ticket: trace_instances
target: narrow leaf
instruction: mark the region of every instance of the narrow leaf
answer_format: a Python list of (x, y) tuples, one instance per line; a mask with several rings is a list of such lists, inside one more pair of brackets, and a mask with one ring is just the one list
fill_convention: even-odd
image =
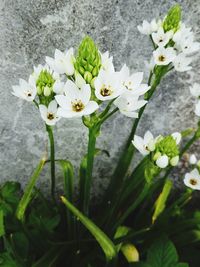
[(166, 202), (171, 191), (172, 187), (173, 184), (171, 180), (166, 180), (165, 184), (164, 185), (163, 189), (157, 200), (156, 200), (154, 213), (152, 217), (152, 222), (154, 223), (160, 214), (164, 211), (166, 204)]
[(62, 195), (61, 198), (62, 201), (66, 206), (82, 223), (90, 232), (95, 238), (101, 247), (104, 252), (106, 256), (107, 260), (111, 260), (116, 257), (117, 252), (116, 251), (115, 245), (113, 243), (101, 229), (93, 223), (90, 219), (85, 216), (74, 206), (64, 197)]
[(1, 237), (5, 235), (4, 222), (4, 217), (3, 210), (0, 210), (0, 237)]
[(39, 163), (31, 178), (24, 191), (24, 193), (18, 205), (16, 213), (16, 217), (21, 221), (23, 221), (25, 212), (28, 205), (31, 199), (32, 194), (33, 190), (33, 189), (41, 171), (42, 171), (44, 165), (46, 160), (44, 157)]

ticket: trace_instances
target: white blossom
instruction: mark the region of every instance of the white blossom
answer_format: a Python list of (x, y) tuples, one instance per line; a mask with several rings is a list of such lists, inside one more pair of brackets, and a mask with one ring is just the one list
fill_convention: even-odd
[(65, 74), (70, 76), (74, 74), (74, 53), (73, 48), (70, 48), (70, 49), (64, 52), (59, 51), (61, 50), (56, 49), (55, 51), (54, 58), (48, 57), (46, 57), (46, 61), (49, 66), (56, 72), (59, 74)]
[(200, 84), (196, 83), (195, 83), (191, 86), (190, 86), (189, 90), (190, 88), (190, 92), (192, 95), (193, 96), (197, 98), (199, 98), (200, 96)]
[(173, 35), (173, 31), (168, 31), (165, 33), (162, 27), (160, 27), (157, 32), (153, 32), (152, 34), (152, 38), (154, 42), (157, 46), (162, 46), (162, 47), (166, 46), (169, 42)]
[(156, 65), (167, 65), (172, 62), (173, 62), (176, 57), (176, 54), (174, 49), (170, 47), (171, 48), (158, 47), (153, 53), (154, 60)]
[(108, 51), (102, 54), (100, 52), (101, 56), (101, 69), (108, 72), (114, 72), (113, 57), (111, 57), (113, 56), (109, 57), (109, 53)]
[(79, 89), (75, 83), (69, 80), (68, 80), (65, 85), (64, 94), (66, 95), (56, 95), (55, 98), (60, 107), (58, 109), (58, 114), (59, 116), (67, 118), (80, 117), (91, 114), (97, 110), (98, 108), (98, 104), (94, 101), (90, 101), (91, 95), (91, 89), (89, 84), (84, 85)]
[(13, 86), (13, 90), (12, 94), (24, 100), (29, 101), (33, 101), (35, 99), (37, 92), (35, 81), (31, 75), (28, 82), (23, 79), (20, 79), (19, 81), (19, 85)]
[(128, 117), (137, 118), (138, 116), (138, 110), (145, 105), (146, 105), (147, 101), (143, 100), (139, 100), (138, 96), (135, 96), (128, 92), (126, 93), (124, 93), (114, 101), (114, 105), (118, 107), (120, 112), (124, 115)]
[(193, 59), (189, 57), (185, 57), (187, 56), (183, 53), (181, 53), (177, 56), (176, 57), (173, 62), (174, 67), (176, 71), (183, 72), (191, 70), (192, 68), (193, 67), (189, 66), (191, 64), (192, 60)]
[(39, 104), (39, 110), (42, 118), (45, 122), (47, 125), (51, 125), (51, 126), (56, 124), (57, 121), (61, 119), (60, 118), (57, 113), (58, 109), (57, 108), (57, 102), (54, 100), (49, 103), (48, 107), (45, 107), (47, 106), (41, 104), (40, 106)]
[(196, 168), (190, 172), (185, 174), (184, 183), (186, 186), (191, 188), (195, 190), (200, 190), (200, 176), (199, 172)]
[(143, 155), (147, 155), (151, 152), (155, 150), (155, 140), (151, 132), (149, 131), (147, 131), (144, 136), (144, 138), (143, 138), (139, 136), (135, 135), (133, 140), (132, 143), (139, 152)]
[(155, 19), (154, 19), (149, 23), (148, 21), (144, 20), (142, 24), (143, 25), (138, 25), (137, 28), (140, 33), (147, 35), (151, 35), (152, 33), (157, 31), (159, 27), (160, 23), (160, 21), (158, 22), (157, 23)]

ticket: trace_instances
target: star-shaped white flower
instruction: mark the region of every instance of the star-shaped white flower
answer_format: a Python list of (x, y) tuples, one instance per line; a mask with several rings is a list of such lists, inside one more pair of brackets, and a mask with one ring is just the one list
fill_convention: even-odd
[(113, 56), (109, 57), (109, 53), (108, 51), (102, 54), (100, 52), (101, 56), (101, 69), (108, 72), (114, 72), (113, 57), (111, 57)]
[(180, 28), (174, 33), (173, 38), (172, 38), (175, 43), (175, 46), (179, 47), (181, 43), (188, 39), (193, 38), (193, 34), (194, 35), (192, 31), (191, 32), (191, 28), (187, 28), (184, 23), (181, 23), (180, 26)]
[(153, 136), (151, 132), (149, 131), (147, 131), (144, 136), (144, 138), (143, 138), (139, 136), (135, 135), (133, 140), (132, 143), (139, 152), (143, 155), (147, 155), (151, 152), (155, 150), (155, 145), (156, 141)]
[(126, 93), (124, 93), (114, 101), (114, 105), (118, 107), (120, 112), (124, 115), (128, 117), (137, 118), (138, 118), (138, 110), (142, 107), (147, 104), (147, 101), (143, 100), (139, 100), (138, 97), (139, 96), (135, 96), (128, 92)]
[(73, 48), (70, 48), (68, 51), (62, 52), (56, 48), (54, 58), (48, 57), (46, 57), (46, 61), (49, 66), (56, 72), (59, 74), (65, 74), (70, 76), (74, 74), (74, 55)]
[(191, 64), (192, 60), (192, 58), (186, 57), (187, 56), (183, 53), (181, 53), (174, 59), (173, 63), (175, 70), (179, 72), (183, 72), (191, 70), (192, 68), (193, 67), (189, 66)]
[(193, 96), (197, 98), (199, 98), (200, 96), (200, 84), (196, 83), (195, 83), (191, 86), (190, 86), (189, 90), (190, 88), (190, 92), (192, 95)]
[(91, 89), (89, 84), (84, 84), (81, 88), (80, 90), (75, 83), (70, 80), (68, 80), (65, 85), (64, 94), (66, 95), (56, 95), (55, 98), (60, 107), (58, 109), (58, 115), (65, 118), (81, 117), (87, 115), (91, 114), (97, 110), (98, 108), (98, 104), (94, 101), (90, 101), (91, 95)]
[(102, 101), (110, 100), (115, 98), (119, 96), (123, 92), (123, 88), (120, 82), (120, 75), (116, 72), (107, 72), (103, 70), (100, 70), (99, 74), (95, 80), (94, 83), (95, 90), (95, 94), (98, 99)]
[(199, 172), (196, 168), (190, 172), (185, 174), (184, 183), (186, 186), (191, 188), (195, 190), (200, 190), (200, 176)]
[(23, 79), (20, 79), (19, 81), (19, 85), (14, 86), (12, 87), (13, 91), (12, 94), (22, 99), (30, 102), (34, 100), (36, 96), (37, 92), (35, 81), (31, 75), (28, 82)]
[(144, 20), (142, 24), (143, 25), (138, 25), (137, 28), (140, 33), (147, 35), (151, 35), (152, 33), (157, 31), (160, 25), (160, 21), (156, 22), (156, 20), (154, 19), (149, 23), (148, 21)]
[(126, 64), (125, 64), (119, 73), (122, 86), (124, 90), (124, 92), (128, 92), (131, 93), (136, 96), (140, 96), (146, 93), (150, 88), (151, 87), (146, 84), (142, 84), (143, 76), (143, 72), (140, 72), (134, 73), (130, 75), (130, 71)]
[(162, 47), (166, 46), (172, 37), (173, 36), (173, 32), (172, 30), (165, 33), (162, 27), (160, 27), (157, 32), (153, 32), (152, 34), (152, 38), (154, 42), (157, 46), (162, 46)]
[(200, 44), (199, 42), (195, 42), (194, 39), (194, 37), (193, 37), (186, 39), (181, 42), (180, 45), (181, 50), (184, 54), (189, 55), (193, 54), (200, 50)]
[(42, 118), (45, 122), (46, 124), (51, 126), (56, 124), (56, 122), (60, 120), (60, 118), (57, 113), (58, 109), (57, 106), (57, 102), (54, 100), (49, 103), (48, 107), (47, 107), (44, 105), (39, 105), (39, 110)]
[(176, 57), (176, 54), (174, 49), (170, 47), (171, 48), (158, 47), (153, 53), (154, 60), (156, 65), (167, 65), (172, 62), (173, 62)]

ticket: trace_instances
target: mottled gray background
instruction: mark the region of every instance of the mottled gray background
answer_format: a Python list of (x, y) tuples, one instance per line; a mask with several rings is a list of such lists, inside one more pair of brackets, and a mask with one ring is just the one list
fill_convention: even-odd
[[(165, 0), (94, 0), (4, 0), (0, 0), (0, 100), (0, 177), (1, 181), (12, 179), (20, 181), (25, 184), (44, 151), (47, 138), (42, 120), (34, 106), (11, 95), (11, 86), (18, 83), (19, 77), (27, 79), (32, 70), (33, 66), (43, 62), (46, 55), (52, 56), (56, 47), (63, 50), (71, 46), (76, 47), (85, 34), (91, 35), (99, 46), (102, 51), (109, 50), (114, 57), (115, 66), (119, 69), (125, 61), (133, 71), (143, 71), (144, 61), (149, 59), (151, 55), (151, 45), (147, 37), (139, 33), (136, 26), (141, 23), (143, 19), (150, 19), (165, 13), (174, 3), (180, 3), (183, 9), (183, 19), (192, 26), (197, 35), (197, 40), (200, 40), (200, 0), (169, 1)], [(197, 56), (193, 70), (187, 74), (173, 73), (165, 78), (146, 111), (138, 132), (142, 134), (148, 129), (157, 134), (162, 134), (184, 129), (195, 124), (196, 119), (193, 112), (193, 101), (190, 96), (188, 87), (191, 83), (200, 81), (200, 62)], [(95, 183), (96, 193), (100, 192), (107, 184), (108, 178), (111, 174), (123, 144), (132, 124), (132, 120), (118, 114), (103, 127), (102, 134), (98, 141), (98, 147), (109, 150), (111, 157), (97, 157), (95, 167), (96, 178)], [(77, 167), (86, 150), (87, 130), (83, 127), (80, 119), (72, 120), (63, 119), (57, 125), (55, 130), (56, 146), (56, 158), (67, 157)], [(43, 188), (49, 185), (48, 165), (40, 182)], [(58, 174), (61, 172), (57, 169)]]

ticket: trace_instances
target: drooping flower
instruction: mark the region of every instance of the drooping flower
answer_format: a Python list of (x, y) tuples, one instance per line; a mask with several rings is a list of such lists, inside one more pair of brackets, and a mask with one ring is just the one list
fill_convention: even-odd
[(139, 96), (135, 96), (128, 92), (124, 93), (120, 96), (114, 101), (114, 105), (118, 107), (120, 112), (124, 115), (128, 117), (137, 118), (138, 118), (138, 110), (142, 107), (147, 104), (147, 101), (145, 100), (139, 100)]
[(191, 188), (195, 190), (200, 190), (200, 176), (199, 172), (196, 168), (190, 172), (185, 174), (184, 183), (186, 186)]
[(156, 65), (167, 65), (172, 62), (173, 62), (176, 57), (176, 54), (174, 49), (170, 47), (169, 48), (159, 47), (153, 52), (153, 54), (154, 60)]
[(19, 85), (13, 86), (13, 90), (12, 94), (20, 98), (30, 102), (34, 100), (36, 96), (37, 92), (36, 85), (34, 80), (32, 76), (30, 76), (28, 82), (23, 79), (20, 79), (19, 81)]
[(65, 118), (81, 117), (87, 115), (91, 114), (97, 110), (98, 108), (98, 104), (94, 101), (90, 100), (91, 96), (91, 92), (90, 85), (86, 84), (81, 87), (81, 89), (79, 89), (75, 83), (69, 80), (65, 83), (65, 87), (64, 91), (65, 95), (56, 95), (55, 98), (60, 107), (58, 109), (58, 115)]
[(94, 82), (95, 94), (98, 99), (102, 101), (109, 100), (113, 99), (119, 96), (123, 92), (123, 88), (120, 82), (120, 78), (117, 72), (107, 72), (103, 70), (100, 70), (99, 74), (96, 78)]
[(156, 32), (159, 26), (160, 22), (161, 21), (157, 22), (156, 21), (154, 18), (150, 23), (148, 21), (144, 20), (142, 24), (143, 25), (138, 25), (137, 28), (139, 32), (146, 35), (150, 35), (154, 32)]
[(101, 69), (103, 69), (105, 71), (110, 72), (114, 72), (113, 57), (111, 57), (113, 56), (109, 57), (109, 53), (108, 51), (102, 54), (101, 55)]
[(69, 76), (73, 75), (74, 73), (74, 55), (73, 48), (70, 48), (68, 51), (62, 52), (60, 50), (56, 49), (55, 51), (54, 58), (48, 57), (46, 57), (46, 62), (50, 67), (53, 70), (59, 74), (65, 74)]
[(125, 92), (131, 93), (136, 96), (140, 96), (146, 93), (150, 88), (151, 87), (146, 84), (142, 84), (143, 76), (143, 72), (140, 72), (134, 73), (130, 75), (130, 71), (126, 64), (125, 64), (119, 73), (120, 79), (120, 81)]
[(192, 61), (192, 58), (186, 57), (185, 54), (181, 53), (174, 59), (173, 63), (175, 70), (179, 72), (183, 72), (191, 70), (193, 68), (190, 65)]
[(46, 124), (51, 126), (56, 124), (56, 122), (60, 120), (60, 116), (59, 118), (57, 111), (58, 111), (57, 104), (58, 103), (54, 100), (49, 103), (48, 107), (45, 107), (47, 106), (41, 104), (40, 106), (39, 104), (39, 110), (42, 118), (45, 122)]
[(151, 132), (149, 131), (147, 131), (144, 136), (144, 138), (143, 138), (139, 136), (135, 135), (133, 140), (132, 143), (136, 148), (142, 155), (147, 155), (151, 152), (155, 150), (155, 142), (156, 142)]
[(165, 32), (164, 31), (162, 27), (160, 27), (157, 32), (152, 33), (152, 38), (154, 42), (157, 46), (162, 46), (162, 47), (166, 46), (169, 42), (173, 35), (173, 31), (172, 30)]
[(199, 98), (200, 96), (200, 84), (196, 83), (195, 83), (191, 86), (190, 86), (189, 90), (190, 88), (190, 92), (192, 95), (193, 96), (197, 98)]

